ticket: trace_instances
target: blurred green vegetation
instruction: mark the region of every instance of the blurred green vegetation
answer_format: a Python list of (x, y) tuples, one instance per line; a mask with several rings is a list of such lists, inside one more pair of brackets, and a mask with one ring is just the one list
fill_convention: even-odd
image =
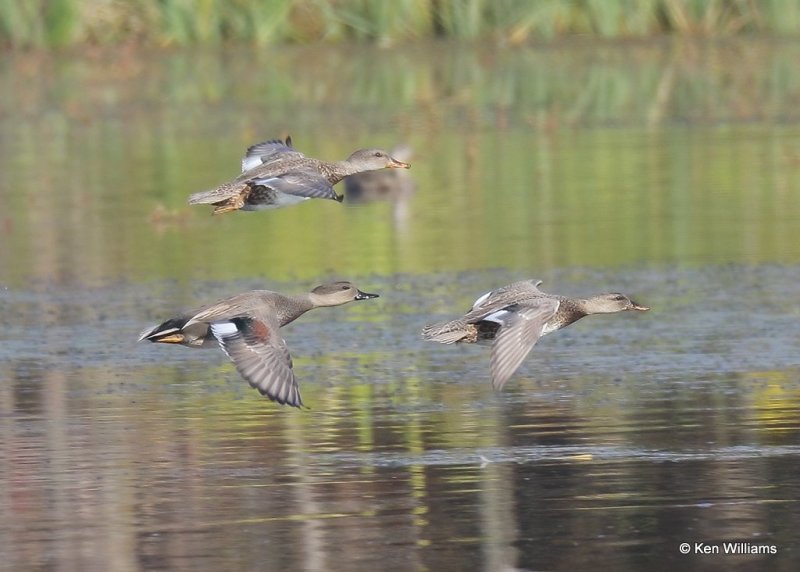
[(217, 45), (223, 43), (247, 43), (261, 46), (287, 42), (337, 42), (353, 40), (390, 44), (426, 38), (489, 39), (514, 44), (569, 35), (586, 35), (619, 38), (668, 34), (716, 36), (742, 33), (795, 34), (800, 30), (800, 0), (567, 0), (549, 0), (533, 2), (512, 0), (303, 0), (31, 0), (0, 0), (0, 43), (19, 48), (42, 48), (81, 44), (141, 43), (162, 46)]

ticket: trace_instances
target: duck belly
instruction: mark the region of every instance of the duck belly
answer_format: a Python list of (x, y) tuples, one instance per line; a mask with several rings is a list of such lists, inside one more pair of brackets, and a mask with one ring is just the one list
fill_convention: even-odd
[(252, 189), (246, 200), (244, 205), (241, 210), (250, 211), (258, 211), (284, 207), (296, 204), (308, 199), (310, 197), (305, 197), (283, 193), (267, 187), (259, 186)]

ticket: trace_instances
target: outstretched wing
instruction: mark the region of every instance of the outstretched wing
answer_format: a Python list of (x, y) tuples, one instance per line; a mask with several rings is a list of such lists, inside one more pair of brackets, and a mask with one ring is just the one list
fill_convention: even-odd
[(211, 331), (223, 350), (233, 362), (242, 377), (263, 395), (278, 403), (299, 407), (303, 405), (298, 386), (293, 371), (293, 364), (285, 342), (278, 333), (278, 324), (264, 319), (248, 317), (241, 317), (211, 324)]
[(322, 176), (317, 174), (304, 172), (290, 172), (275, 176), (252, 179), (250, 183), (254, 186), (262, 186), (270, 188), (281, 193), (307, 198), (321, 198), (341, 201), (341, 197), (335, 192), (331, 184)]
[(492, 320), (501, 324), (492, 348), (491, 363), (492, 382), (495, 389), (500, 390), (513, 374), (541, 336), (545, 324), (555, 315), (559, 305), (559, 300), (550, 298), (539, 298), (534, 301), (521, 304), (509, 311), (502, 310), (491, 316)]
[(242, 173), (264, 164), (279, 158), (284, 159), (290, 157), (302, 158), (304, 155), (292, 147), (292, 142), (291, 137), (287, 137), (285, 141), (277, 139), (267, 141), (256, 144), (248, 148), (242, 162)]
[[(248, 171), (268, 164), (274, 161), (283, 161), (287, 159), (296, 159), (305, 158), (303, 154), (293, 148), (291, 138), (287, 137), (285, 141), (278, 139), (258, 143), (248, 148), (242, 162), (242, 174), (231, 182), (225, 183), (213, 189), (194, 193), (189, 197), (188, 204), (213, 204), (230, 199), (247, 191), (249, 185), (253, 185), (253, 179), (247, 176)], [(264, 173), (263, 169), (258, 172)]]
[[(236, 294), (217, 301), (198, 310), (186, 323), (184, 327), (188, 327), (193, 324), (202, 322), (206, 323), (223, 322), (235, 318), (250, 316), (270, 300), (285, 299), (281, 294), (267, 290), (253, 290), (248, 292)], [(268, 322), (268, 318), (263, 318), (262, 321)]]
[(511, 305), (538, 299), (545, 294), (537, 288), (543, 281), (533, 279), (513, 283), (489, 292), (478, 298), (473, 304), (471, 310), (466, 313), (463, 318), (467, 322), (472, 323), (479, 321), (496, 312)]

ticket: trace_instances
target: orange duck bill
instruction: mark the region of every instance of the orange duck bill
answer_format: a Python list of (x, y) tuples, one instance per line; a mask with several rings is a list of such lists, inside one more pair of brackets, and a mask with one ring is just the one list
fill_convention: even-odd
[(387, 168), (401, 168), (408, 169), (410, 168), (410, 164), (391, 158), (390, 162), (387, 166)]

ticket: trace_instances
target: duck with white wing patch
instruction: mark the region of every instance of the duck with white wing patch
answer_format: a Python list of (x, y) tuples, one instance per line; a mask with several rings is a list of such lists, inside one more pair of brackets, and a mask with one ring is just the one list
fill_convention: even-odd
[(618, 293), (599, 294), (586, 299), (572, 298), (545, 293), (539, 290), (540, 280), (527, 280), (514, 283), (487, 293), (477, 299), (470, 310), (461, 318), (425, 326), (420, 334), (424, 339), (445, 344), (487, 342), (492, 343), (491, 367), (492, 382), (495, 389), (501, 389), (513, 374), (541, 336), (565, 327), (589, 314), (614, 313), (628, 310), (645, 311), (650, 309), (632, 301), (625, 295)]
[(143, 332), (139, 339), (159, 343), (177, 344), (196, 348), (213, 347), (218, 344), (234, 363), (240, 375), (263, 395), (276, 402), (297, 407), (303, 407), (289, 350), (278, 330), (313, 308), (340, 305), (355, 301), (377, 298), (378, 294), (363, 293), (350, 282), (341, 281), (324, 284), (305, 294), (289, 296), (266, 290), (257, 290), (235, 295), (205, 307), (196, 312), (179, 315)]
[(361, 149), (354, 152), (344, 161), (329, 162), (307, 157), (292, 146), (291, 137), (284, 140), (271, 140), (251, 146), (242, 161), (242, 175), (211, 190), (192, 194), (189, 198), (189, 204), (209, 204), (215, 207), (212, 214), (221, 214), (238, 210), (249, 211), (272, 209), (292, 205), (311, 198), (329, 199), (341, 202), (343, 198), (334, 191), (333, 186), (349, 175), (388, 168), (409, 168), (408, 164), (393, 158), (387, 152), (380, 149)]

